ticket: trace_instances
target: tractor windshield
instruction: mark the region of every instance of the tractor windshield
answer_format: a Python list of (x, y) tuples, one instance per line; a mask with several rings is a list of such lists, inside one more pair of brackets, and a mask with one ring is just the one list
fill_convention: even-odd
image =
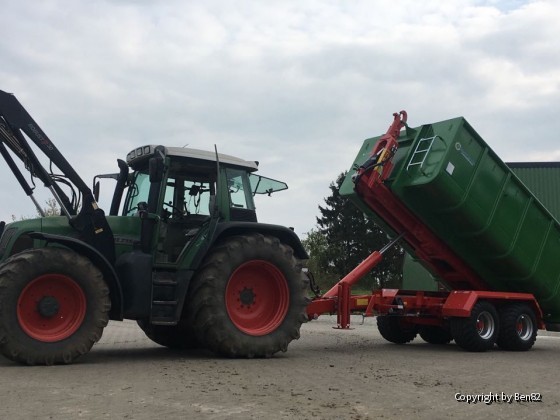
[(150, 186), (149, 175), (146, 173), (140, 172), (136, 172), (134, 180), (129, 189), (127, 200), (125, 206), (124, 215), (128, 216), (133, 215), (138, 211), (138, 204), (142, 202), (147, 202), (149, 193)]

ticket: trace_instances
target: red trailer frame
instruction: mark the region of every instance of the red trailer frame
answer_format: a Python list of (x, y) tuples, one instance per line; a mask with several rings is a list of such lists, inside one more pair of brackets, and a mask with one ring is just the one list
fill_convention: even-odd
[[(337, 328), (346, 329), (350, 328), (350, 314), (356, 311), (367, 317), (377, 315), (399, 315), (404, 322), (415, 325), (443, 326), (451, 317), (468, 318), (478, 301), (483, 300), (490, 302), (498, 308), (509, 302), (525, 302), (533, 309), (538, 328), (545, 328), (542, 312), (533, 294), (492, 291), (487, 291), (485, 282), (437, 236), (397, 198), (384, 183), (393, 168), (392, 158), (398, 147), (398, 139), (401, 129), (406, 126), (407, 115), (405, 111), (393, 114), (394, 119), (386, 134), (380, 138), (374, 147), (369, 159), (360, 167), (354, 179), (356, 191), (366, 205), (379, 215), (398, 236), (380, 251), (375, 251), (327, 292), (310, 303), (307, 309), (309, 320), (314, 319), (323, 314), (337, 314)], [(376, 290), (370, 295), (351, 295), (351, 288), (380, 262), (385, 251), (399, 240), (403, 240), (427, 266), (443, 280), (453, 291), (449, 292), (430, 292), (389, 289)]]

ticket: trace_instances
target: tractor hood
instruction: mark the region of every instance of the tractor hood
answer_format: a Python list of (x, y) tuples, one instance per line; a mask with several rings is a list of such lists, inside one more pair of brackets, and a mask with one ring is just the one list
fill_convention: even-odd
[(28, 234), (32, 232), (36, 232), (51, 233), (60, 235), (77, 237), (77, 232), (69, 226), (67, 217), (62, 216), (28, 219), (17, 221), (6, 225), (0, 239), (0, 261), (3, 261), (10, 256), (25, 249), (33, 247), (33, 240)]

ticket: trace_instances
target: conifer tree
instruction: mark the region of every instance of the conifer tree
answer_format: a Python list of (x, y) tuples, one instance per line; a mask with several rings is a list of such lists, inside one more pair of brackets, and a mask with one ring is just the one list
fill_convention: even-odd
[[(330, 279), (337, 279), (342, 278), (374, 251), (380, 249), (390, 241), (387, 235), (376, 225), (374, 221), (368, 218), (347, 198), (340, 195), (339, 190), (346, 174), (342, 173), (330, 186), (331, 195), (325, 198), (325, 206), (319, 206), (320, 215), (317, 219), (317, 230), (312, 230), (314, 243), (320, 243), (323, 247), (318, 247), (314, 250), (308, 249), (311, 256), (311, 264), (318, 267), (318, 271), (327, 274)], [(382, 261), (373, 271), (360, 282), (361, 288), (399, 287), (402, 279), (402, 267), (403, 249), (396, 245), (385, 253)], [(309, 245), (309, 241), (305, 240), (306, 245)], [(318, 234), (323, 238), (317, 238)]]

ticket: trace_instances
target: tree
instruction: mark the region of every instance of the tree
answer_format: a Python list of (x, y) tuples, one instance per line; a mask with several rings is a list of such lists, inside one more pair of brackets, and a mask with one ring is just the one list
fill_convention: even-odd
[[(321, 216), (317, 218), (317, 230), (312, 230), (304, 242), (310, 256), (309, 268), (316, 267), (317, 273), (316, 278), (322, 273), (327, 275), (329, 280), (342, 278), (347, 274), (375, 250), (381, 249), (389, 240), (386, 234), (369, 218), (345, 197), (340, 195), (339, 191), (346, 174), (342, 173), (330, 186), (331, 195), (325, 199), (325, 206), (319, 206)], [(373, 271), (360, 281), (360, 286), (364, 288), (399, 287), (402, 280), (402, 266), (403, 250), (397, 245), (386, 252), (381, 262)], [(324, 287), (323, 281), (320, 286)]]
[(45, 203), (46, 203), (46, 207), (43, 208), (44, 213), (46, 217), (53, 216), (59, 216), (60, 214), (60, 209), (58, 208), (58, 204), (56, 200), (55, 199), (51, 197), (51, 198), (47, 199)]
[[(61, 212), (55, 199), (51, 197), (45, 201), (46, 207), (43, 207), (43, 211), (46, 217), (55, 216), (60, 216)], [(23, 220), (33, 218), (28, 216), (19, 216), (19, 220)], [(18, 219), (15, 215), (11, 215), (12, 221), (17, 221)], [(36, 215), (41, 218), (41, 215), (37, 209)]]
[(331, 273), (327, 270), (328, 264), (327, 252), (328, 246), (326, 236), (321, 232), (315, 229), (313, 229), (307, 233), (307, 237), (301, 241), (303, 245), (310, 257), (307, 263), (307, 268), (313, 275), (321, 289), (327, 289), (339, 279), (338, 275)]

